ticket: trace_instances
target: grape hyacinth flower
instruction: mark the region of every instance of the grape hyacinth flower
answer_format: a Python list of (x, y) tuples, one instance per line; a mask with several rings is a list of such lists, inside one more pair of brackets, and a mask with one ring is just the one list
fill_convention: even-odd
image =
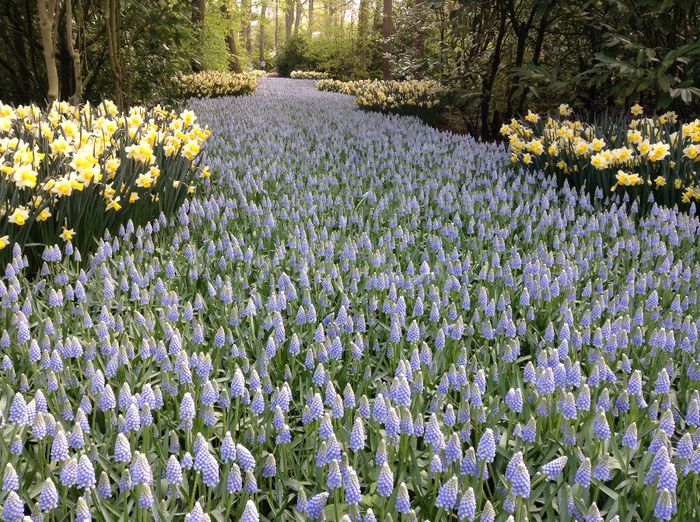
[(458, 481), (455, 475), (441, 486), (436, 501), (436, 506), (448, 511), (453, 509), (457, 501), (458, 489)]

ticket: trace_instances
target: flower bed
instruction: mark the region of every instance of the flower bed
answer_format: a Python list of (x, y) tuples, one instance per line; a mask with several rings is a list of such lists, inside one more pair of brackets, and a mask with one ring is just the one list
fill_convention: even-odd
[(290, 77), (293, 79), (308, 79), (315, 80), (328, 79), (329, 75), (325, 72), (311, 71), (303, 71), (298, 70), (290, 72)]
[(601, 190), (605, 194), (622, 191), (645, 202), (651, 193), (655, 200), (670, 206), (677, 204), (686, 205), (700, 200), (700, 186), (698, 178), (700, 171), (700, 119), (685, 124), (678, 122), (675, 113), (668, 113), (652, 118), (642, 118), (641, 107), (632, 107), (632, 120), (606, 118), (591, 124), (571, 118), (571, 110), (565, 105), (561, 105), (558, 117), (542, 117), (530, 112), (521, 120), (514, 120), (502, 127), (501, 132), (509, 141), (513, 162), (529, 170), (541, 170), (577, 187), (585, 185), (590, 191)]
[[(95, 239), (129, 221), (138, 226), (162, 214), (171, 215), (195, 187), (195, 163), (209, 132), (196, 124), (196, 115), (189, 110), (179, 114), (157, 107), (151, 110), (135, 106), (126, 113), (120, 113), (114, 104), (108, 101), (97, 106), (75, 107), (64, 102), (55, 104), (47, 113), (35, 106), (12, 107), (0, 104), (0, 169), (4, 175), (0, 179), (0, 198), (3, 202), (0, 218), (0, 250), (13, 243), (52, 245), (60, 240), (74, 243), (84, 254), (92, 247)], [(200, 170), (199, 175), (208, 176), (208, 170)]]
[(435, 122), (440, 115), (443, 104), (444, 93), (439, 83), (430, 80), (396, 81), (376, 81), (365, 80), (346, 82), (342, 82), (334, 80), (322, 80), (316, 83), (318, 89), (324, 91), (337, 92), (356, 96), (356, 104), (363, 109), (372, 111), (416, 116), (429, 123)]
[(212, 130), (205, 154), (218, 176), (182, 204), (175, 216), (135, 228), (127, 225), (102, 242), (81, 267), (63, 250), (47, 247), (45, 269), (29, 281), (19, 248), (0, 275), (0, 409), (3, 522), (21, 522), (26, 509), (36, 519), (237, 521), (356, 520), (489, 521), (628, 520), (700, 520), (696, 486), (700, 470), (699, 257), (697, 216), (656, 205), (644, 216), (625, 212), (605, 199), (590, 200), (540, 172), (513, 173), (506, 147), (437, 131), (411, 118), (390, 118), (356, 109), (348, 97), (320, 95), (310, 84), (272, 79), (261, 84), (259, 96), (192, 100), (192, 108)]
[(254, 93), (259, 79), (265, 74), (264, 71), (255, 71), (235, 74), (235, 73), (216, 71), (205, 71), (199, 73), (184, 75), (179, 78), (179, 93), (182, 98), (210, 98), (224, 96), (234, 96), (249, 95)]

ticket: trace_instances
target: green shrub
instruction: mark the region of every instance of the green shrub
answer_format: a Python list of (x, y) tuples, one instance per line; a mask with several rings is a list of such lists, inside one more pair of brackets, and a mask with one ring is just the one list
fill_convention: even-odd
[(293, 70), (314, 69), (313, 65), (309, 63), (307, 39), (300, 37), (292, 37), (286, 41), (283, 47), (278, 53), (276, 57), (275, 64), (279, 75), (288, 78)]

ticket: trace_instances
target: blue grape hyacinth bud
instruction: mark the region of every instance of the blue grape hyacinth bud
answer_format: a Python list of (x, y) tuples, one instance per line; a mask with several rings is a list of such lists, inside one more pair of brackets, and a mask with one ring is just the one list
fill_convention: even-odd
[(655, 504), (654, 515), (656, 518), (662, 521), (666, 521), (671, 520), (673, 513), (673, 500), (670, 491), (664, 488), (660, 493)]
[(512, 486), (511, 490), (514, 495), (524, 498), (529, 497), (531, 484), (530, 481), (530, 476), (526, 466), (523, 462), (520, 462), (514, 471), (512, 479)]
[(85, 489), (89, 489), (95, 486), (96, 482), (95, 472), (91, 461), (87, 455), (82, 455), (78, 462), (76, 474), (76, 485), (80, 488)]
[(5, 491), (17, 491), (20, 485), (18, 476), (12, 464), (8, 463), (5, 468), (3, 476), (3, 482), (2, 489)]
[(18, 495), (13, 491), (6, 497), (2, 511), (2, 518), (3, 522), (21, 522), (24, 516), (24, 503)]
[(445, 483), (441, 485), (436, 501), (436, 506), (448, 511), (454, 509), (457, 500), (458, 490), (458, 480), (456, 476), (454, 476)]
[(382, 467), (379, 474), (377, 482), (377, 491), (380, 495), (384, 497), (388, 497), (392, 494), (394, 487), (394, 477), (392, 472), (387, 463), (385, 463)]
[(247, 500), (243, 513), (241, 517), (241, 522), (259, 522), (259, 516), (257, 508), (252, 500)]
[(487, 428), (479, 441), (477, 449), (477, 457), (482, 461), (490, 463), (494, 460), (496, 452), (495, 438), (492, 430)]
[(59, 503), (59, 496), (55, 485), (51, 478), (47, 478), (44, 482), (39, 496), (39, 507), (42, 512), (47, 512), (58, 507)]
[(411, 507), (410, 503), (410, 499), (408, 491), (406, 484), (403, 481), (399, 486), (398, 493), (396, 499), (396, 508), (399, 513), (406, 514), (410, 511)]
[(306, 512), (311, 519), (316, 520), (320, 519), (327, 502), (329, 494), (327, 492), (323, 492), (316, 495), (309, 499), (305, 506)]
[(175, 455), (171, 455), (168, 460), (165, 471), (164, 476), (165, 480), (171, 485), (177, 485), (181, 483), (183, 478), (181, 466), (177, 459)]
[(542, 473), (546, 476), (548, 480), (557, 480), (564, 468), (566, 464), (568, 459), (566, 456), (562, 456), (555, 459), (543, 465), (541, 469)]

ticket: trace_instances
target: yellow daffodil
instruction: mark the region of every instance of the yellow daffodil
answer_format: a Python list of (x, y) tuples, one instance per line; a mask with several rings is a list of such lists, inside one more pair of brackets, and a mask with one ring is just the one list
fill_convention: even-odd
[(21, 165), (15, 169), (12, 176), (16, 186), (19, 188), (35, 188), (37, 181), (37, 172), (30, 166), (32, 165)]
[(70, 242), (75, 236), (76, 235), (74, 229), (68, 229), (64, 226), (62, 233), (58, 236), (66, 242)]
[(73, 187), (69, 176), (64, 176), (54, 182), (53, 186), (49, 189), (52, 193), (58, 195), (59, 197), (66, 196), (70, 196), (73, 191)]
[(668, 143), (659, 142), (650, 146), (649, 150), (647, 153), (648, 158), (653, 162), (659, 161), (665, 158), (670, 155), (670, 147)]
[(49, 209), (48, 208), (44, 208), (37, 216), (37, 221), (42, 222), (46, 221), (52, 215)]
[(597, 152), (601, 151), (606, 145), (606, 141), (604, 139), (594, 138), (590, 143), (590, 147), (592, 151)]
[(561, 116), (567, 116), (571, 115), (572, 111), (568, 104), (560, 104), (558, 109)]
[(26, 222), (29, 217), (29, 213), (26, 207), (22, 206), (18, 206), (11, 214), (8, 219), (9, 222), (18, 226), (23, 226)]
[(598, 153), (591, 157), (591, 165), (597, 169), (602, 170), (608, 167), (609, 162), (608, 161), (603, 154)]
[(108, 201), (107, 208), (115, 211), (119, 211), (122, 207), (120, 203), (121, 197), (116, 197), (118, 198), (111, 199)]
[(0, 236), (0, 250), (2, 250), (8, 246), (10, 243), (8, 234), (3, 236)]
[(138, 144), (127, 146), (125, 149), (127, 153), (127, 157), (141, 163), (151, 164), (155, 161), (155, 157), (153, 151), (151, 147), (147, 142), (142, 141)]
[(684, 156), (695, 161), (700, 160), (700, 145), (692, 144), (683, 149)]
[(589, 154), (590, 150), (590, 146), (589, 145), (585, 140), (579, 139), (574, 145), (574, 150), (577, 155), (582, 156)]
[(531, 123), (535, 123), (539, 121), (540, 117), (539, 115), (528, 110), (528, 111), (524, 119), (529, 122)]
[(153, 178), (149, 173), (145, 173), (138, 176), (136, 183), (137, 186), (143, 188), (149, 188), (152, 186), (153, 182)]
[(619, 170), (617, 174), (616, 173), (617, 184), (623, 186), (632, 186), (639, 185), (643, 184), (643, 180), (638, 174), (634, 173), (629, 173)]
[(630, 113), (634, 116), (639, 116), (643, 114), (643, 110), (642, 106), (637, 103), (630, 108)]
[(200, 151), (200, 147), (197, 143), (193, 141), (188, 141), (190, 142), (186, 143), (182, 150), (183, 155), (188, 159), (192, 160), (198, 155)]

